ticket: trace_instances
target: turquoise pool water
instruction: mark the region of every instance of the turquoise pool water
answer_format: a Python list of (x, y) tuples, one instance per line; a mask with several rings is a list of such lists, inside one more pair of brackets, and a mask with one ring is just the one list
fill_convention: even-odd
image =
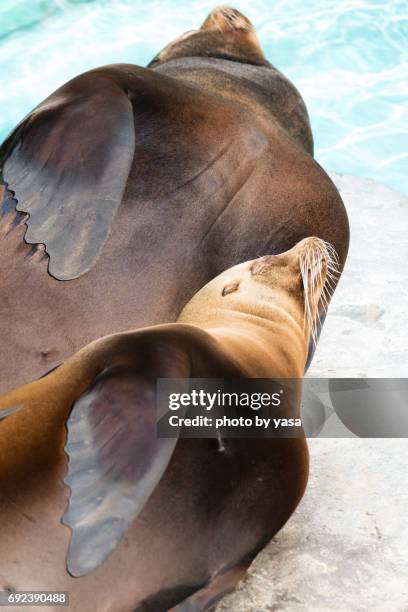
[[(311, 117), (318, 161), (327, 169), (374, 178), (408, 194), (408, 2), (402, 0), (243, 0), (232, 3), (249, 17), (256, 26), (267, 57), (295, 83), (305, 98)], [(0, 137), (1, 141), (24, 114), (66, 80), (87, 69), (108, 63), (121, 62), (145, 64), (168, 42), (186, 30), (197, 28), (217, 2), (204, 0), (0, 0)]]

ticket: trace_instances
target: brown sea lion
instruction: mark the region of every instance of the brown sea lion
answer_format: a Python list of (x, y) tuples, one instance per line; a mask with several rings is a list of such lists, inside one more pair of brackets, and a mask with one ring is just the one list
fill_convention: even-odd
[[(303, 374), (318, 307), (325, 304), (329, 279), (337, 272), (332, 248), (319, 238), (308, 238), (280, 256), (268, 256), (236, 266), (215, 278), (188, 303), (177, 322), (105, 337), (90, 344), (44, 378), (20, 388), (1, 398), (0, 447), (0, 589), (69, 590), (71, 611), (163, 611), (177, 605), (178, 610), (207, 610), (236, 583), (255, 554), (285, 523), (302, 497), (308, 474), (308, 449), (304, 437), (273, 439), (192, 439), (160, 438), (156, 436), (156, 378), (299, 378)], [(299, 417), (300, 394), (296, 390), (294, 412)]]
[(342, 268), (348, 248), (348, 221), (341, 198), (328, 176), (312, 158), (312, 138), (306, 107), (294, 86), (264, 58), (252, 25), (238, 10), (219, 9), (211, 13), (200, 29), (175, 41), (155, 58), (148, 69), (124, 64), (102, 67), (78, 76), (53, 93), (23, 120), (0, 148), (0, 180), (3, 184), (0, 208), (0, 393), (40, 377), (91, 341), (105, 335), (145, 325), (174, 321), (184, 304), (211, 278), (237, 263), (266, 254), (283, 252), (308, 235), (316, 235), (335, 245)]

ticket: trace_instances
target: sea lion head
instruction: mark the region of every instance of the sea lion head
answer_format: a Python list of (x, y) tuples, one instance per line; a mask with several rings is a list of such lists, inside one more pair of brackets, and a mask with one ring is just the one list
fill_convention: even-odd
[(325, 311), (332, 294), (333, 281), (338, 274), (338, 262), (336, 253), (332, 245), (317, 237), (309, 237), (302, 240), (289, 250), (280, 254), (264, 256), (232, 267), (215, 278), (199, 291), (185, 307), (179, 319), (180, 322), (202, 323), (211, 325), (211, 321), (218, 317), (217, 313), (223, 313), (234, 310), (256, 316), (261, 319), (273, 318), (278, 310), (285, 311), (302, 324), (307, 341), (317, 342), (317, 326), (321, 311)]
[(230, 60), (263, 66), (270, 66), (269, 62), (265, 59), (254, 27), (247, 17), (236, 9), (228, 7), (219, 7), (210, 12), (200, 29), (187, 32), (168, 45), (150, 62), (149, 67), (153, 67), (172, 59), (187, 57), (209, 57)]

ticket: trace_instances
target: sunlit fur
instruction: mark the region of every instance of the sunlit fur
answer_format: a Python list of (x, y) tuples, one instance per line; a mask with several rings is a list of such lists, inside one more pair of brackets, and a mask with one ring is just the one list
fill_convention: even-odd
[(208, 20), (210, 20), (215, 29), (219, 30), (222, 34), (223, 30), (220, 20), (232, 30), (237, 30), (237, 29), (248, 32), (253, 29), (252, 24), (238, 11), (229, 7), (220, 7), (210, 13)]

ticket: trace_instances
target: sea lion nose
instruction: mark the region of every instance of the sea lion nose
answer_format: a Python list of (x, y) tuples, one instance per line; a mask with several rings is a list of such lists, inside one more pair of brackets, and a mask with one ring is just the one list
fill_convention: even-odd
[(249, 19), (236, 9), (228, 7), (218, 7), (210, 13), (200, 28), (224, 32), (238, 31), (249, 32), (254, 30), (253, 26)]

